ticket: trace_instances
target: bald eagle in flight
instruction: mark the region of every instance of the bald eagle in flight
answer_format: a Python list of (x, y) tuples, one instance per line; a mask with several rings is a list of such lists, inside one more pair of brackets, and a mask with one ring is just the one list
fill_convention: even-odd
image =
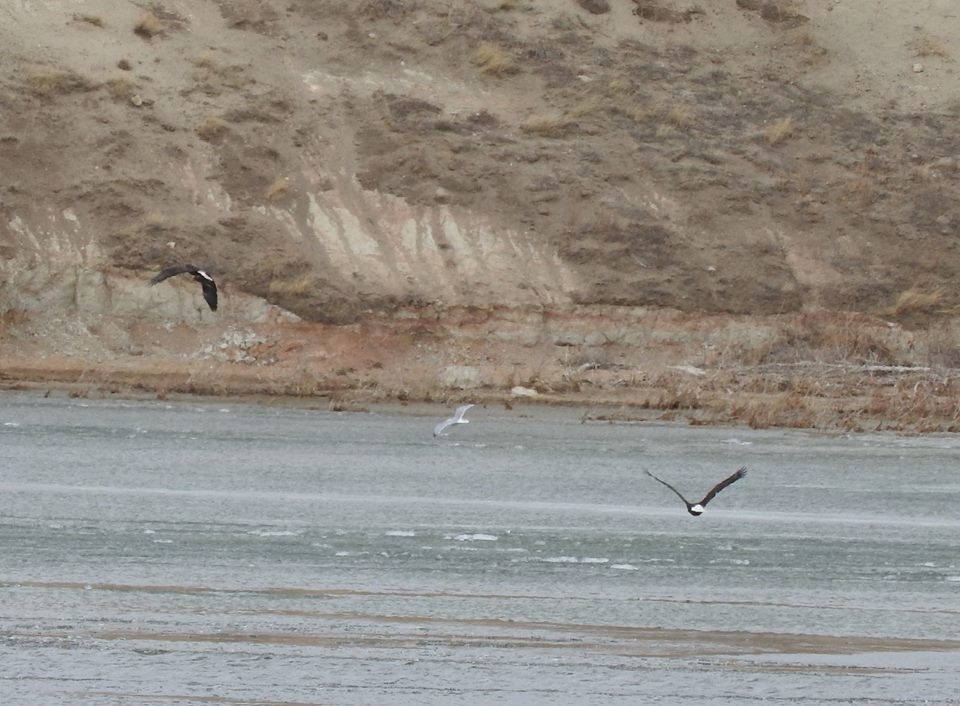
[(645, 471), (650, 477), (667, 487), (677, 495), (685, 504), (689, 513), (694, 516), (698, 516), (703, 513), (706, 505), (722, 490), (746, 475), (746, 467), (741, 467), (734, 473), (711, 488), (700, 502), (692, 503), (685, 498), (678, 490), (668, 483), (657, 477), (648, 471)]
[(159, 283), (170, 277), (180, 274), (188, 273), (192, 275), (195, 281), (201, 284), (203, 297), (212, 311), (216, 311), (218, 302), (217, 287), (215, 281), (204, 271), (192, 265), (176, 265), (165, 269), (151, 279), (150, 284), (154, 285)]

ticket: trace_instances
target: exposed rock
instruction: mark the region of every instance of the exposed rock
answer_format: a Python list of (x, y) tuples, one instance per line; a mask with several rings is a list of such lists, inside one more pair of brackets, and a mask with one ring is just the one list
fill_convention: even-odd
[(454, 365), (446, 367), (442, 370), (439, 376), (439, 382), (443, 387), (457, 389), (474, 389), (480, 387), (483, 383), (481, 373), (479, 369), (471, 366)]
[(536, 390), (528, 387), (520, 386), (515, 386), (510, 389), (510, 394), (515, 397), (526, 397), (531, 398), (539, 396), (539, 392)]

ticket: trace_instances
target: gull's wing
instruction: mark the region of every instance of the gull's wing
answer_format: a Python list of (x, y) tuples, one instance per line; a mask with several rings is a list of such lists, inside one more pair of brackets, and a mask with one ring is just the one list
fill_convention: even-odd
[(468, 420), (463, 419), (464, 414), (472, 407), (476, 405), (473, 404), (468, 404), (457, 407), (453, 415), (449, 418), (439, 423), (435, 426), (433, 434), (437, 436), (445, 429), (450, 426), (461, 423), (468, 423)]
[(453, 424), (455, 419), (451, 418), (438, 423), (435, 427), (433, 433), (434, 436), (438, 436), (442, 431)]
[(476, 405), (472, 404), (468, 404), (457, 407), (452, 418), (453, 422), (458, 422), (463, 419), (464, 414), (471, 408)]
[(741, 467), (731, 475), (713, 487), (699, 503), (704, 506), (718, 494), (722, 490), (746, 475), (746, 467)]
[(682, 494), (678, 490), (668, 483), (657, 477), (648, 471), (645, 471), (645, 473), (655, 480), (662, 484), (668, 488), (678, 496), (684, 503), (688, 505), (690, 504)]
[(153, 285), (157, 284), (174, 275), (186, 273), (195, 273), (198, 269), (191, 265), (176, 265), (164, 269), (150, 280), (150, 284)]
[(211, 310), (216, 311), (218, 299), (217, 290), (217, 286), (212, 278), (207, 277), (200, 279), (203, 295)]

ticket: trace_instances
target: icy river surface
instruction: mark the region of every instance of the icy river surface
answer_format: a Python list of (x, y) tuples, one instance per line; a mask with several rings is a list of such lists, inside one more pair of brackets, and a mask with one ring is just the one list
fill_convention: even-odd
[[(582, 410), (478, 404), (466, 415), (472, 421), (434, 439), (432, 429), (452, 408), (429, 404), (347, 413), (209, 400), (188, 402), (55, 399), (24, 393), (1, 393), (0, 398), (0, 696), (1, 704), (314, 704), (352, 705), (489, 704), (960, 704), (960, 436), (826, 435), (808, 432), (582, 422)], [(742, 464), (749, 474), (714, 498), (701, 518), (690, 517), (677, 497), (642, 472), (648, 469), (695, 499)]]

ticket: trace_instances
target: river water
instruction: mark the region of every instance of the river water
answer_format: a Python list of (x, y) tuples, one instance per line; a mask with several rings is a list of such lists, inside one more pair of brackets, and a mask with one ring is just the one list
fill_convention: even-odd
[[(852, 435), (647, 424), (580, 423), (581, 410), (477, 405), (446, 437), (432, 438), (433, 425), (453, 408), (427, 405), (341, 413), (210, 400), (188, 402), (49, 399), (23, 393), (0, 394), (0, 704), (686, 704), (960, 704), (960, 438), (953, 436)], [(648, 469), (694, 497), (743, 464), (748, 476), (719, 494), (701, 518), (690, 517), (674, 494), (642, 473)]]

